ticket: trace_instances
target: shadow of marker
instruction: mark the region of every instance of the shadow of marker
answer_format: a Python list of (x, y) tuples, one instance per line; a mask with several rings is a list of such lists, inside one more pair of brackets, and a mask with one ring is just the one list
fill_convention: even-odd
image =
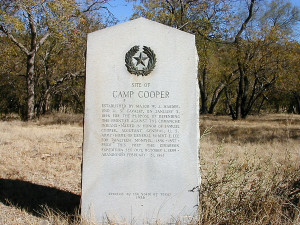
[(47, 206), (55, 211), (59, 211), (65, 214), (74, 214), (78, 211), (80, 204), (80, 196), (66, 191), (60, 190), (55, 188), (31, 183), (26, 181), (18, 180), (0, 179), (0, 202), (6, 205), (13, 205), (21, 208), (25, 210), (31, 214), (37, 216), (41, 216), (39, 213), (43, 211), (41, 206)]

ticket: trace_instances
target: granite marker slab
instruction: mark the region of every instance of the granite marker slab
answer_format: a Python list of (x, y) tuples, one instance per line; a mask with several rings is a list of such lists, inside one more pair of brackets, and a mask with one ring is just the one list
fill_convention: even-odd
[(82, 217), (102, 223), (106, 222), (106, 217), (119, 224), (124, 223), (141, 224), (146, 223), (153, 224), (157, 222), (174, 224), (178, 219), (185, 223), (192, 219), (197, 218), (198, 190), (200, 180), (198, 156), (199, 144), (199, 94), (197, 76), (197, 65), (198, 59), (195, 46), (195, 39), (194, 35), (142, 18), (141, 18), (88, 34), (86, 89), (83, 162), (82, 179)]

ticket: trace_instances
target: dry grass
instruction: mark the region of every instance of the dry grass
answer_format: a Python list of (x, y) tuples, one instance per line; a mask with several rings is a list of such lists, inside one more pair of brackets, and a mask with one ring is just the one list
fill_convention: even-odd
[(202, 130), (201, 153), (202, 182), (200, 194), (201, 204), (200, 210), (201, 214), (200, 224), (300, 224), (299, 204), (300, 195), (300, 115), (267, 115), (265, 116), (254, 116), (244, 121), (233, 121), (225, 117), (203, 117), (201, 123)]
[[(44, 221), (39, 217), (42, 210), (39, 205), (48, 205), (63, 212), (71, 213), (74, 209), (74, 202), (78, 208), (80, 196), (81, 166), (82, 127), (75, 125), (40, 125), (36, 122), (28, 123), (17, 121), (0, 122), (0, 194), (0, 223), (9, 224), (16, 224), (15, 219), (20, 218), (18, 224), (33, 224), (37, 221)], [(28, 218), (26, 212), (37, 217), (29, 223), (27, 222)], [(13, 206), (17, 206), (22, 209), (17, 212)]]
[(232, 121), (229, 117), (219, 116), (221, 117), (207, 116), (203, 116), (201, 119), (201, 133), (209, 132), (209, 134), (202, 138), (201, 145), (202, 156), (201, 159), (208, 161), (214, 161), (216, 158), (215, 152), (219, 150), (222, 155), (221, 160), (226, 166), (230, 160), (234, 158), (243, 162), (246, 155), (264, 160), (271, 160), (273, 164), (286, 162), (287, 157), (296, 162), (300, 160), (300, 115), (277, 114), (275, 115), (253, 116), (246, 120), (240, 121)]
[[(202, 185), (201, 190), (201, 224), (299, 224), (299, 195), (300, 183), (295, 183), (300, 177), (299, 167), (300, 157), (299, 153), (300, 139), (300, 115), (271, 115), (267, 116), (252, 117), (244, 121), (231, 121), (229, 117), (201, 117), (201, 133), (207, 128), (211, 133), (203, 136), (201, 142)], [(0, 224), (80, 224), (81, 218), (77, 215), (80, 196), (82, 131), (81, 115), (57, 115), (42, 118), (38, 121), (28, 123), (17, 121), (0, 121)]]

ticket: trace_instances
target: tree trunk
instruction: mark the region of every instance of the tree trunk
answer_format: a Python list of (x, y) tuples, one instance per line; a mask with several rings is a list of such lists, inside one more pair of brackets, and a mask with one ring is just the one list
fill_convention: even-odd
[(300, 113), (300, 92), (298, 93), (294, 92), (294, 96), (296, 100), (296, 110), (299, 115)]
[(242, 99), (241, 110), (242, 119), (246, 119), (247, 115), (249, 114), (252, 107), (247, 108), (247, 101), (249, 93), (248, 94), (249, 86), (249, 81), (247, 76), (244, 76), (244, 87)]
[[(235, 117), (232, 119), (237, 120), (238, 120), (242, 118), (242, 100), (244, 93), (244, 72), (242, 68), (241, 62), (238, 62), (239, 72), (240, 72), (239, 81), (238, 91), (237, 96), (236, 103), (236, 107), (235, 112), (236, 110)], [(240, 57), (240, 54), (237, 56)]]
[(228, 107), (230, 115), (231, 115), (233, 120), (237, 119), (236, 118), (236, 115), (234, 110), (231, 104), (230, 103), (230, 98), (228, 92), (227, 87), (225, 87), (225, 92), (226, 102), (226, 106)]
[(220, 98), (222, 93), (223, 92), (225, 88), (225, 84), (221, 83), (220, 83), (215, 90), (212, 98), (208, 113), (211, 114), (213, 114), (214, 110), (214, 109)]
[(51, 99), (50, 88), (48, 88), (43, 94), (43, 95), (38, 103), (36, 103), (37, 107), (36, 108), (36, 116), (39, 116), (47, 113), (47, 111), (48, 113), (50, 109)]
[(264, 101), (267, 99), (263, 94), (262, 100), (258, 108), (258, 109), (257, 113), (260, 114), (261, 109), (262, 109)]
[(47, 92), (45, 102), (45, 108), (44, 113), (46, 113), (50, 111), (51, 97), (50, 92)]
[(199, 77), (199, 82), (201, 97), (201, 108), (200, 110), (201, 114), (207, 114), (208, 112), (208, 100), (207, 85), (207, 81), (206, 83), (207, 77), (207, 70), (206, 66), (203, 70), (202, 75), (203, 76)]
[(46, 32), (41, 38), (38, 43), (37, 36), (38, 38), (37, 29), (37, 25), (32, 12), (32, 8), (26, 8), (24, 18), (28, 19), (28, 23), (30, 30), (29, 36), (30, 38), (30, 47), (29, 49), (15, 38), (12, 33), (9, 32), (4, 26), (0, 24), (0, 31), (4, 32), (10, 40), (18, 46), (21, 50), (21, 51), (25, 53), (27, 57), (27, 69), (26, 73), (27, 85), (27, 95), (28, 93), (27, 100), (27, 120), (32, 120), (36, 116), (35, 107), (35, 61), (36, 53), (41, 45), (42, 46), (47, 39), (50, 35), (50, 32)]
[(248, 16), (243, 23), (237, 34), (235, 36), (235, 40), (234, 42), (236, 46), (237, 56), (237, 61), (239, 73), (240, 74), (239, 79), (238, 91), (237, 96), (235, 108), (235, 117), (233, 113), (233, 118), (234, 120), (238, 120), (247, 116), (243, 115), (242, 109), (243, 107), (243, 98), (245, 98), (245, 71), (244, 66), (242, 62), (242, 55), (241, 44), (242, 39), (241, 36), (244, 31), (245, 30), (248, 23), (252, 17), (253, 15), (253, 9), (256, 2), (256, 0), (251, 0), (251, 2), (248, 11)]
[(28, 120), (32, 120), (35, 116), (35, 79), (34, 81), (35, 75), (34, 69), (35, 65), (34, 66), (35, 58), (35, 53), (28, 55), (27, 60), (27, 92), (28, 96), (27, 103), (27, 118)]

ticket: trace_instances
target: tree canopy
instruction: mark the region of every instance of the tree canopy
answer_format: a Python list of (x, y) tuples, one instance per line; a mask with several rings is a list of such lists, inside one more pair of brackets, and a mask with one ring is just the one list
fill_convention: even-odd
[[(180, 0), (166, 0), (162, 1), (152, 0), (134, 1), (136, 4), (133, 18), (141, 16), (151, 19), (196, 35), (196, 41), (199, 57), (199, 84), (201, 96), (201, 113), (221, 113), (230, 114), (233, 119), (246, 118), (250, 113), (259, 112), (267, 103), (270, 109), (273, 104), (271, 95), (278, 91), (276, 84), (283, 79), (295, 79), (295, 72), (298, 68), (291, 69), (290, 64), (297, 57), (295, 52), (299, 52), (299, 44), (293, 40), (295, 36), (294, 27), (300, 21), (299, 8), (295, 7), (287, 0), (249, 0), (245, 1), (215, 0), (186, 1)], [(286, 104), (295, 104), (299, 100), (285, 99)], [(291, 53), (291, 45), (294, 50)], [(293, 92), (286, 89), (285, 92)], [(299, 109), (299, 105), (294, 107)]]
[[(201, 98), (200, 103), (201, 113), (214, 113), (231, 115), (233, 119), (246, 118), (249, 114), (264, 111), (284, 111), (300, 113), (300, 88), (299, 65), (300, 47), (299, 42), (295, 41), (298, 34), (295, 27), (300, 20), (299, 9), (288, 0), (151, 0), (126, 0), (134, 3), (134, 10), (133, 19), (141, 16), (196, 35), (196, 44), (199, 57), (198, 76)], [(0, 47), (1, 51), (0, 66), (0, 116), (9, 113), (17, 113), (24, 119), (31, 119), (48, 112), (58, 111), (71, 112), (83, 112), (84, 104), (84, 88), (86, 39), (87, 33), (115, 24), (117, 21), (107, 8), (108, 0), (64, 0), (60, 1), (50, 0), (1, 0), (0, 5)]]
[[(105, 24), (101, 22), (101, 18), (96, 11), (102, 8), (105, 1), (93, 1), (77, 2), (74, 0), (64, 0), (60, 1), (48, 0), (29, 0), (5, 1), (0, 2), (0, 31), (2, 32), (0, 38), (9, 44), (2, 49), (7, 53), (1, 57), (3, 61), (21, 65), (18, 72), (4, 66), (1, 70), (1, 76), (5, 81), (9, 75), (17, 72), (16, 76), (22, 76), (25, 80), (26, 91), (19, 102), (20, 109), (19, 111), (24, 119), (32, 119), (36, 116), (52, 109), (59, 109), (68, 107), (65, 100), (76, 102), (71, 104), (74, 111), (83, 110), (83, 85), (84, 80), (80, 81), (76, 78), (84, 77), (86, 34), (92, 30), (104, 28)], [(18, 52), (16, 57), (11, 57), (13, 52)], [(67, 80), (69, 84), (65, 85)], [(50, 101), (54, 101), (52, 105)]]

